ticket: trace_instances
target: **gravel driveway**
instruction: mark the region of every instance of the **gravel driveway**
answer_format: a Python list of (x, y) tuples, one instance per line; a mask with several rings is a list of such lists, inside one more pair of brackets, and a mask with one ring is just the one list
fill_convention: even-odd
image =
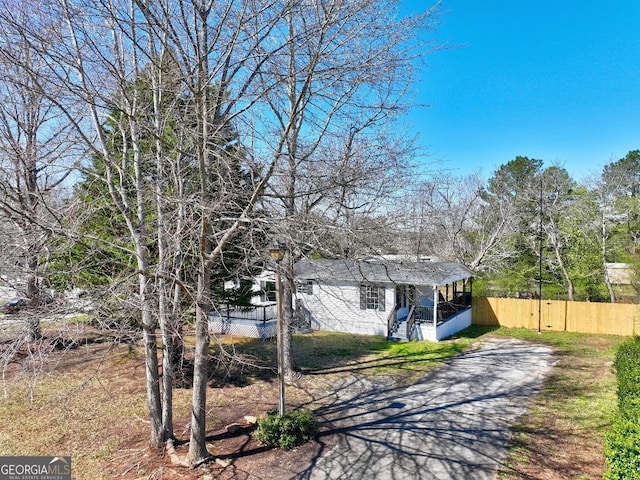
[(510, 427), (526, 410), (530, 399), (538, 394), (544, 378), (551, 368), (552, 352), (550, 347), (512, 339), (491, 339), (468, 351), (451, 359), (408, 388), (368, 384), (366, 379), (360, 378), (341, 388), (334, 402), (320, 413), (331, 421), (341, 435), (336, 446), (322, 454), (300, 478), (311, 480), (340, 479), (358, 480), (453, 479), (495, 479), (498, 468), (506, 456), (506, 448), (511, 436)]

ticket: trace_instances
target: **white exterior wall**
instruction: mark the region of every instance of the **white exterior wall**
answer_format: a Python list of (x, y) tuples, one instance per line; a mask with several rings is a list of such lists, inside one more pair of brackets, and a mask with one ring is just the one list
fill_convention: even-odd
[[(266, 301), (262, 299), (260, 293), (262, 290), (262, 282), (268, 282), (275, 283), (275, 272), (270, 270), (266, 270), (251, 279), (252, 283), (251, 290), (255, 295), (251, 297), (250, 302), (252, 305), (261, 306), (267, 306), (276, 304), (272, 301)], [(224, 289), (231, 290), (240, 286), (240, 280), (232, 280), (224, 282)]]
[(275, 283), (275, 272), (269, 270), (265, 270), (259, 275), (254, 278), (252, 286), (251, 291), (255, 293), (256, 295), (252, 297), (250, 301), (253, 305), (260, 306), (271, 305), (275, 303), (267, 300), (266, 301), (262, 299), (259, 293), (262, 289), (261, 286), (261, 282), (271, 282)]
[(394, 289), (390, 286), (385, 286), (385, 311), (371, 310), (360, 310), (360, 292), (359, 285), (340, 282), (331, 282), (319, 284), (313, 281), (313, 294), (309, 294), (298, 292), (295, 297), (301, 301), (306, 309), (310, 312), (312, 329), (317, 330), (331, 331), (348, 333), (387, 336), (387, 318), (395, 306)]
[(472, 313), (471, 308), (467, 308), (448, 320), (437, 328), (437, 336), (436, 341), (438, 341), (449, 337), (462, 330), (472, 325)]
[(472, 313), (471, 308), (467, 308), (437, 327), (423, 324), (417, 324), (415, 331), (415, 339), (420, 340), (426, 340), (436, 342), (449, 337), (462, 330), (472, 325)]

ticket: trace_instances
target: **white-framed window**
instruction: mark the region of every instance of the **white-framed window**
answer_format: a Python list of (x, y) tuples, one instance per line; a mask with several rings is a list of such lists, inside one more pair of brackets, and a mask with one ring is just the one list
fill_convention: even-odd
[(365, 310), (370, 310), (385, 311), (385, 290), (384, 286), (368, 284), (360, 285), (360, 309)]
[(260, 280), (260, 286), (261, 300), (263, 303), (270, 302), (276, 302), (276, 289), (275, 282), (268, 281), (264, 280)]

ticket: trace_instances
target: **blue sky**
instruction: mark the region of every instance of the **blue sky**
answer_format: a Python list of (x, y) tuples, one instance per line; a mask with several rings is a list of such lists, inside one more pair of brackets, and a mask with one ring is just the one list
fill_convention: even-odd
[[(419, 132), (421, 143), (429, 152), (423, 161), (436, 162), (434, 169), (450, 169), (461, 175), (479, 170), (487, 178), (500, 166), (519, 155), (542, 159), (546, 166), (557, 164), (565, 167), (577, 181), (600, 172), (603, 166), (624, 156), (629, 150), (640, 149), (640, 0), (616, 0), (609, 2), (566, 0), (519, 1), (515, 0), (443, 0), (435, 40), (451, 47), (434, 53), (425, 60), (428, 64), (417, 87), (419, 101), (431, 106), (412, 111), (408, 120)], [(408, 13), (418, 11), (434, 3), (428, 0), (403, 0)]]

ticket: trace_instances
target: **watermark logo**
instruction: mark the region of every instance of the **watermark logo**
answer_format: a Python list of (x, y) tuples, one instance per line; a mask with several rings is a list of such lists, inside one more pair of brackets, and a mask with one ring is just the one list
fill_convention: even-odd
[(71, 480), (71, 457), (19, 456), (21, 457), (0, 457), (0, 480)]

